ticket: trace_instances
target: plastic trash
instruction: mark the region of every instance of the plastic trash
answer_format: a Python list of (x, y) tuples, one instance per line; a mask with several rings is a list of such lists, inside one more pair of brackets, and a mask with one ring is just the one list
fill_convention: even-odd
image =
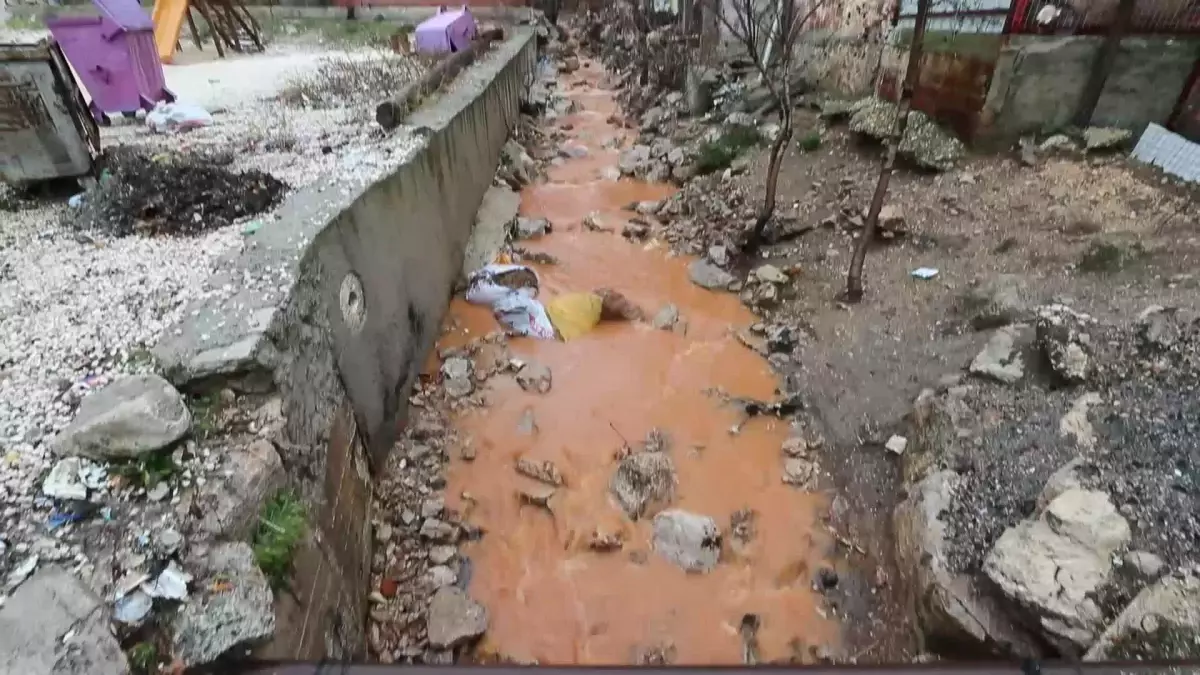
[(138, 624), (149, 614), (153, 604), (153, 599), (146, 593), (139, 589), (132, 592), (116, 601), (114, 606), (113, 617), (116, 621), (127, 624)]
[(554, 327), (544, 307), (536, 298), (539, 288), (539, 281), (536, 273), (529, 267), (507, 264), (489, 264), (468, 276), (468, 288), (465, 295), (468, 302), (490, 306), (496, 319), (513, 334), (534, 337), (541, 339), (555, 339)]
[(152, 581), (141, 585), (141, 591), (150, 597), (179, 601), (186, 600), (188, 596), (188, 583), (192, 580), (192, 576), (181, 570), (175, 561), (171, 561), (165, 569)]
[(521, 291), (514, 291), (498, 301), (492, 304), (493, 313), (497, 320), (514, 334), (550, 340), (555, 339), (555, 327), (541, 302)]
[(559, 333), (564, 340), (572, 340), (588, 333), (600, 322), (604, 302), (600, 295), (593, 293), (569, 293), (557, 297), (546, 304), (546, 311), (552, 325)]
[(82, 192), (71, 196), (68, 200), (68, 205), (73, 208), (77, 208), (83, 205), (86, 196), (86, 192)]
[(911, 276), (918, 279), (927, 280), (931, 279), (937, 276), (939, 272), (939, 270), (935, 268), (924, 267), (920, 267), (911, 271)]
[(146, 116), (146, 124), (151, 131), (158, 133), (178, 132), (213, 125), (213, 118), (206, 110), (197, 105), (184, 103), (167, 103), (159, 101), (155, 106)]

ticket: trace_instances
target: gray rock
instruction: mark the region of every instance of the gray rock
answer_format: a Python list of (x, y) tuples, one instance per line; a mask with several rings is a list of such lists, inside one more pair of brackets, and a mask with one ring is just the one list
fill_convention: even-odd
[[(286, 477), (280, 456), (271, 442), (260, 439), (245, 447), (231, 448), (226, 456), (222, 471), (197, 491), (196, 503), (202, 515), (200, 522), (205, 531), (217, 538), (236, 539), (246, 538), (255, 530), (262, 504), (285, 485)], [(181, 505), (185, 509), (191, 509), (190, 501)]]
[(789, 277), (777, 267), (769, 264), (765, 264), (760, 266), (753, 271), (753, 276), (760, 281), (771, 283), (786, 283)]
[(1103, 627), (1103, 613), (1093, 596), (1111, 577), (1114, 554), (1126, 546), (1132, 537), (1130, 527), (1103, 492), (1071, 489), (1056, 497), (1038, 518), (1024, 521), (1005, 531), (984, 561), (983, 571), (999, 590), (1027, 611), (1049, 640), (1065, 653), (1081, 651), (1091, 645)]
[(1085, 656), (1085, 660), (1119, 660), (1153, 658), (1166, 660), (1195, 659), (1200, 650), (1200, 568), (1192, 568), (1174, 576), (1166, 577), (1140, 592), (1103, 633)]
[(720, 530), (715, 520), (709, 517), (677, 509), (660, 512), (654, 519), (652, 543), (655, 551), (671, 562), (688, 572), (707, 573), (715, 568), (719, 560), (721, 541)]
[(427, 518), (422, 523), (419, 533), (422, 538), (441, 543), (453, 543), (457, 535), (457, 528), (450, 524), (435, 518)]
[(457, 547), (448, 545), (438, 545), (430, 548), (429, 553), (429, 560), (434, 565), (445, 565), (456, 557), (457, 553)]
[[(275, 633), (275, 618), (272, 593), (266, 578), (256, 564), (250, 546), (243, 542), (219, 543), (211, 549), (203, 563), (203, 571), (197, 575), (196, 592), (180, 610), (172, 625), (173, 653), (187, 667), (210, 663), (234, 649), (249, 648), (269, 640)], [(213, 590), (213, 582), (219, 579), (225, 581), (221, 588)]]
[(501, 156), (502, 162), (512, 170), (514, 175), (523, 185), (531, 182), (536, 169), (536, 164), (521, 145), (517, 141), (509, 139), (503, 147)]
[(662, 204), (658, 201), (648, 200), (638, 202), (635, 207), (636, 213), (647, 216), (656, 214)]
[(995, 331), (984, 348), (971, 362), (969, 369), (972, 374), (990, 378), (1006, 384), (1017, 383), (1024, 375), (1024, 365), (1021, 355), (1015, 351), (1015, 341), (1020, 333), (1012, 327), (1004, 327)]
[(1127, 129), (1104, 127), (1089, 127), (1082, 132), (1085, 148), (1089, 151), (1120, 148), (1126, 146), (1132, 139), (1133, 133)]
[(1137, 334), (1141, 348), (1148, 351), (1156, 351), (1169, 349), (1179, 341), (1182, 331), (1177, 311), (1157, 305), (1152, 305), (1140, 312), (1137, 321)]
[(1037, 311), (1036, 336), (1038, 344), (1054, 372), (1067, 383), (1076, 384), (1086, 381), (1093, 369), (1091, 353), (1091, 337), (1087, 331), (1089, 326), (1096, 322), (1093, 318), (1061, 304), (1041, 306)]
[(643, 516), (650, 515), (667, 506), (673, 501), (677, 484), (676, 469), (669, 455), (662, 452), (640, 452), (628, 456), (622, 459), (610, 482), (610, 490), (616, 499), (618, 504), (632, 520), (637, 520)]
[(930, 474), (908, 490), (907, 498), (896, 508), (893, 519), (896, 536), (896, 555), (899, 572), (910, 589), (917, 623), (927, 642), (953, 644), (965, 647), (975, 646), (987, 651), (1009, 656), (1036, 657), (1042, 655), (1038, 641), (1026, 632), (1004, 607), (980, 588), (974, 576), (951, 571), (948, 561), (949, 550), (948, 523), (942, 519), (952, 508), (955, 494), (962, 480), (955, 472), (947, 470)]
[(693, 283), (703, 288), (711, 290), (726, 290), (735, 280), (734, 276), (707, 260), (701, 259), (692, 262), (688, 267), (689, 277)]
[(723, 245), (713, 245), (708, 248), (707, 253), (708, 258), (716, 265), (723, 267), (729, 264), (729, 253), (727, 247)]
[(473, 377), (474, 365), (470, 358), (458, 357), (447, 358), (440, 368), (444, 381), (444, 387), (447, 393), (454, 397), (462, 397), (471, 394), (474, 389)]
[(1065, 150), (1072, 150), (1076, 149), (1075, 143), (1067, 136), (1063, 134), (1056, 134), (1047, 138), (1038, 146), (1040, 151)]
[(125, 675), (129, 667), (119, 644), (110, 629), (108, 612), (92, 591), (68, 571), (56, 566), (48, 566), (41, 569), (21, 585), (0, 609), (0, 672), (13, 674), (80, 675)]
[(976, 330), (986, 330), (1001, 327), (1015, 322), (1027, 320), (1031, 312), (1028, 305), (1024, 299), (1027, 294), (1027, 286), (1022, 277), (1014, 274), (1002, 274), (976, 285), (967, 292), (961, 302), (961, 312)]
[(645, 165), (651, 160), (651, 150), (649, 146), (643, 145), (636, 145), (622, 153), (618, 161), (618, 168), (622, 175), (635, 175), (645, 170)]
[(538, 218), (518, 217), (516, 221), (516, 230), (515, 235), (517, 239), (524, 240), (539, 238), (548, 234), (551, 228), (549, 221), (544, 218)]
[(652, 325), (656, 328), (662, 330), (670, 330), (678, 323), (680, 316), (678, 307), (673, 304), (668, 304), (661, 308), (653, 318)]
[(836, 121), (844, 119), (850, 115), (854, 102), (850, 100), (843, 100), (827, 99), (818, 104), (820, 117), (830, 121)]
[(129, 459), (164, 448), (179, 440), (189, 432), (193, 420), (181, 394), (165, 380), (157, 375), (144, 374), (122, 377), (83, 399), (75, 418), (53, 441), (53, 451), (65, 455), (79, 455), (99, 459)]
[(542, 394), (548, 393), (552, 386), (552, 373), (549, 367), (536, 363), (528, 363), (517, 373), (517, 382), (524, 391)]
[(450, 649), (469, 642), (483, 635), (488, 628), (488, 614), (486, 608), (474, 601), (462, 590), (453, 586), (444, 586), (435, 593), (430, 603), (428, 616), (427, 631), (429, 643), (434, 649)]
[[(910, 109), (906, 132), (898, 150), (902, 156), (922, 167), (937, 170), (948, 170), (965, 155), (965, 147), (961, 141), (945, 132), (923, 112)], [(856, 103), (849, 124), (852, 131), (870, 136), (881, 141), (890, 137), (896, 119), (896, 105), (887, 101), (872, 97)]]
[(1159, 556), (1147, 551), (1138, 551), (1127, 552), (1124, 560), (1126, 564), (1133, 568), (1142, 577), (1148, 579), (1157, 579), (1162, 573), (1166, 567), (1165, 561)]
[(445, 501), (442, 496), (428, 498), (422, 502), (420, 511), (422, 518), (436, 518), (440, 516), (445, 509)]
[(754, 117), (748, 113), (742, 112), (732, 112), (727, 117), (724, 124), (728, 127), (755, 127), (757, 123)]
[(426, 573), (426, 577), (432, 587), (437, 588), (454, 585), (458, 578), (457, 573), (445, 565), (437, 565), (430, 568)]
[(1055, 471), (1047, 481), (1037, 499), (1037, 507), (1039, 511), (1044, 509), (1055, 499), (1069, 490), (1084, 488), (1083, 477), (1097, 470), (1086, 458), (1076, 457)]
[(784, 483), (803, 490), (812, 490), (816, 488), (818, 473), (817, 465), (812, 459), (804, 457), (785, 457), (783, 464), (783, 474), (782, 479)]
[(687, 154), (682, 148), (676, 147), (669, 151), (666, 158), (667, 161), (672, 167), (677, 168), (681, 167), (687, 160)]

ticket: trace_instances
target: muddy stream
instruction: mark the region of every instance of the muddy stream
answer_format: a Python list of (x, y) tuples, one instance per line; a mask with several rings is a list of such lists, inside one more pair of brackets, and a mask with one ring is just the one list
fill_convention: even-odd
[[(706, 291), (689, 282), (685, 258), (672, 257), (665, 245), (630, 243), (619, 234), (633, 213), (623, 209), (633, 201), (662, 199), (674, 191), (673, 186), (602, 178), (602, 171), (617, 164), (619, 150), (604, 147), (633, 133), (606, 121), (617, 109), (611, 92), (602, 88), (599, 67), (591, 63), (562, 81), (581, 110), (554, 122), (588, 153), (550, 168), (547, 179), (522, 191), (521, 214), (549, 218), (554, 232), (525, 246), (558, 257), (558, 265), (538, 266), (543, 297), (607, 287), (620, 291), (651, 316), (668, 303), (677, 306), (685, 329), (657, 330), (647, 322), (605, 322), (586, 336), (567, 342), (515, 338), (508, 343), (514, 356), (550, 367), (554, 386), (547, 394), (526, 393), (510, 378), (493, 378), (487, 407), (458, 414), (453, 423), (477, 450), (475, 460), (451, 459), (446, 500), (488, 533), (462, 550), (473, 561), (469, 593), (488, 608), (491, 623), (479, 652), (517, 661), (550, 664), (621, 664), (667, 660), (677, 663), (742, 663), (741, 623), (747, 613), (759, 617), (758, 645), (760, 660), (810, 659), (811, 648), (837, 640), (836, 624), (824, 617), (812, 578), (823, 562), (828, 538), (819, 521), (825, 499), (783, 484), (781, 444), (789, 433), (786, 420), (756, 417), (732, 435), (739, 414), (710, 393), (716, 387), (735, 395), (771, 400), (777, 383), (766, 361), (740, 344), (732, 332), (755, 321), (734, 295)], [(688, 574), (651, 549), (652, 518), (630, 522), (608, 491), (624, 438), (635, 448), (656, 426), (665, 432), (679, 477), (673, 507), (710, 516), (727, 532), (732, 513), (752, 509), (755, 534), (747, 546), (732, 547), (726, 535), (719, 566), (708, 574)], [(553, 461), (566, 479), (546, 509), (520, 503), (517, 491), (536, 484), (513, 470), (517, 458)], [(460, 344), (498, 328), (488, 309), (454, 301), (442, 347)], [(587, 543), (596, 535), (619, 535), (624, 545), (617, 551), (595, 552)], [(611, 232), (587, 231), (581, 222), (592, 211)]]

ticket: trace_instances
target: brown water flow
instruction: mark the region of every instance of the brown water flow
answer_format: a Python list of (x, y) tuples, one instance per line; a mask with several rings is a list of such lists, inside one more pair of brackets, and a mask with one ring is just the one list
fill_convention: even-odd
[[(571, 343), (517, 338), (508, 343), (515, 356), (551, 367), (553, 390), (543, 395), (523, 392), (511, 377), (490, 379), (489, 406), (460, 414), (454, 423), (477, 450), (472, 463), (453, 456), (448, 478), (448, 501), (488, 533), (462, 550), (473, 562), (469, 593), (487, 607), (491, 618), (482, 653), (545, 664), (620, 664), (636, 662), (648, 651), (664, 650), (678, 663), (739, 663), (742, 659), (741, 620), (747, 612), (760, 616), (759, 647), (762, 660), (785, 659), (836, 638), (835, 624), (823, 618), (811, 582), (827, 540), (817, 521), (823, 500), (782, 484), (780, 447), (787, 434), (787, 422), (772, 418), (755, 418), (733, 435), (737, 414), (706, 391), (716, 387), (736, 395), (772, 400), (776, 382), (765, 361), (739, 343), (731, 332), (755, 320), (733, 295), (708, 292), (689, 283), (685, 259), (671, 257), (663, 246), (629, 243), (618, 232), (632, 214), (621, 209), (632, 201), (661, 199), (673, 192), (672, 186), (600, 178), (602, 169), (616, 165), (618, 151), (605, 148), (605, 141), (630, 133), (605, 121), (616, 109), (612, 95), (597, 84), (602, 74), (592, 66), (575, 73), (570, 92), (582, 110), (558, 122), (589, 155), (552, 168), (546, 181), (522, 192), (522, 213), (551, 219), (555, 232), (528, 247), (556, 255), (561, 264), (538, 267), (544, 300), (561, 293), (608, 287), (620, 291), (651, 315), (669, 302), (678, 306), (687, 333), (658, 330), (646, 323), (606, 323)], [(735, 510), (753, 509), (757, 533), (750, 546), (734, 551), (726, 543), (717, 569), (706, 575), (686, 573), (651, 551), (651, 519), (631, 523), (610, 497), (608, 487), (624, 437), (635, 447), (655, 426), (667, 433), (679, 481), (674, 507), (714, 517), (724, 530)], [(517, 489), (535, 484), (513, 470), (517, 457), (552, 461), (566, 478), (548, 510), (519, 503)], [(488, 310), (455, 300), (443, 346), (458, 344), (498, 329)], [(625, 542), (621, 551), (596, 553), (587, 546), (592, 533), (620, 534)], [(580, 223), (592, 211), (613, 233), (586, 231)], [(537, 429), (521, 432), (519, 421), (532, 413)]]

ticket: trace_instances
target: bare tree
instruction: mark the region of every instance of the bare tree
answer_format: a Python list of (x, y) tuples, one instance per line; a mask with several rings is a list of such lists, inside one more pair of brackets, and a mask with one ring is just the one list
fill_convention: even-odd
[(877, 183), (860, 238), (854, 250), (847, 276), (847, 284), (844, 297), (847, 302), (859, 303), (863, 295), (862, 272), (867, 252), (875, 237), (880, 212), (887, 193), (897, 154), (906, 130), (912, 98), (920, 77), (924, 38), (930, 0), (919, 0), (904, 78), (899, 94), (893, 130), (883, 157)]
[(734, 40), (743, 48), (753, 64), (762, 83), (768, 90), (779, 116), (780, 128), (770, 147), (768, 168), (762, 203), (757, 213), (753, 228), (743, 247), (743, 253), (753, 252), (761, 245), (764, 232), (775, 213), (778, 179), (784, 151), (793, 136), (793, 77), (792, 68), (795, 58), (795, 47), (798, 36), (826, 0), (811, 0), (806, 10), (801, 11), (799, 6), (803, 0), (709, 0), (709, 7)]

